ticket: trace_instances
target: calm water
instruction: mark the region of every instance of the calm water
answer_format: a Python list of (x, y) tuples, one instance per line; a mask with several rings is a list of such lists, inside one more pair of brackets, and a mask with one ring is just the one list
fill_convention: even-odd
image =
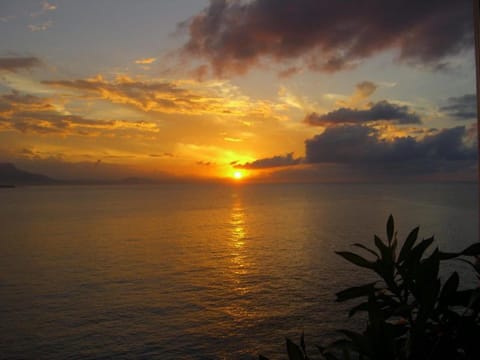
[(435, 235), (441, 248), (448, 250), (461, 249), (478, 238), (477, 185), (440, 185), (256, 185), (244, 186), (182, 185), (102, 187), (38, 187), (0, 190), (0, 358), (57, 359), (129, 358), (136, 359), (251, 359), (261, 353), (272, 358), (283, 358), (285, 336), (297, 339), (304, 329), (308, 344), (321, 343), (347, 320), (343, 305), (334, 304), (334, 293), (365, 276), (332, 253), (347, 248), (353, 242), (369, 242), (375, 232), (383, 237), (386, 218), (391, 212), (395, 216), (402, 239), (413, 226), (421, 225), (421, 236)]

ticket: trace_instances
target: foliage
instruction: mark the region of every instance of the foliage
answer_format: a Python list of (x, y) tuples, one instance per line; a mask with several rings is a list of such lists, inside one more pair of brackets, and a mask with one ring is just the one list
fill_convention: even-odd
[[(351, 287), (337, 293), (337, 301), (361, 300), (349, 312), (350, 317), (362, 312), (366, 314), (366, 327), (362, 333), (349, 330), (339, 330), (343, 337), (325, 347), (317, 346), (320, 353), (326, 360), (345, 359), (373, 359), (377, 360), (394, 359), (402, 360), (419, 359), (480, 359), (480, 286), (469, 289), (459, 289), (460, 275), (454, 271), (442, 285), (439, 276), (440, 261), (455, 259), (467, 263), (476, 273), (480, 285), (480, 241), (457, 253), (447, 253), (431, 248), (434, 241), (433, 237), (418, 241), (419, 227), (413, 229), (402, 244), (398, 242), (393, 219), (391, 215), (386, 223), (387, 241), (374, 237), (374, 249), (360, 244), (353, 244), (361, 253), (342, 251), (336, 253), (352, 264), (373, 272), (378, 280), (358, 286)], [(302, 334), (300, 346), (287, 339), (287, 351), (290, 360), (309, 360)]]

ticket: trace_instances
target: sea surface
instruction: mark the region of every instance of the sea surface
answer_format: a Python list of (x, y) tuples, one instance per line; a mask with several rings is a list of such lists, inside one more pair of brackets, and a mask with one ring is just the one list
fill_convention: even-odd
[(385, 238), (385, 224), (389, 213), (394, 215), (400, 240), (419, 224), (421, 237), (434, 236), (442, 250), (459, 250), (478, 240), (477, 184), (355, 185), (177, 185), (146, 186), (90, 186), (28, 187), (0, 190), (0, 359), (255, 359), (260, 353), (273, 359), (285, 359), (285, 336), (298, 341), (302, 330), (314, 356), (314, 344), (327, 342), (338, 328), (352, 325), (345, 312), (348, 304), (335, 304), (335, 293), (348, 285), (357, 285), (368, 276), (333, 253), (337, 250), (347, 250), (355, 242), (370, 244), (375, 233)]

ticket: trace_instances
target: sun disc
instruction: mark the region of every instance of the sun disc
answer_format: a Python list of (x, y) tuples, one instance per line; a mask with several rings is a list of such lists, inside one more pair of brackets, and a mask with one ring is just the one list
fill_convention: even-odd
[(242, 178), (243, 176), (243, 175), (240, 171), (236, 171), (233, 173), (233, 177), (238, 180)]

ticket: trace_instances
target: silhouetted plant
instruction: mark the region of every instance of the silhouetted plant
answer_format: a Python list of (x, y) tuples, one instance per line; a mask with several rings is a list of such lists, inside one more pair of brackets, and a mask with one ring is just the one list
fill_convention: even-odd
[[(352, 264), (373, 272), (378, 280), (358, 286), (351, 287), (337, 293), (337, 301), (341, 302), (356, 299), (362, 299), (360, 303), (351, 308), (349, 315), (351, 317), (360, 312), (366, 313), (366, 328), (362, 333), (349, 330), (338, 330), (344, 337), (324, 347), (317, 346), (321, 355), (327, 360), (344, 359), (371, 359), (377, 360), (396, 359), (400, 360), (415, 359), (480, 359), (480, 286), (463, 290), (459, 290), (460, 276), (454, 271), (442, 285), (439, 276), (440, 261), (455, 259), (466, 263), (473, 268), (480, 283), (480, 241), (457, 253), (440, 252), (437, 247), (430, 249), (434, 241), (433, 237), (417, 242), (419, 228), (414, 228), (400, 246), (394, 226), (394, 218), (389, 216), (386, 227), (387, 242), (374, 235), (374, 248), (370, 248), (358, 243), (352, 245), (369, 255), (369, 258), (354, 252), (342, 251), (336, 253)], [(308, 360), (302, 333), (300, 346), (287, 339), (287, 352), (290, 360)]]

